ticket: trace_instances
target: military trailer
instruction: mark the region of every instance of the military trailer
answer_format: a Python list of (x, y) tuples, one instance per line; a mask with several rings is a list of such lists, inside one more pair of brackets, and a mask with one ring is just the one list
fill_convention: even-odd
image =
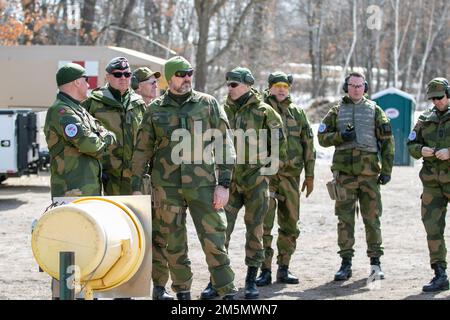
[(13, 176), (17, 177), (24, 174), (37, 173), (39, 169), (41, 160), (45, 160), (40, 158), (39, 149), (39, 145), (37, 142), (37, 117), (35, 113), (30, 110), (0, 110), (0, 182), (4, 181), (7, 177)]

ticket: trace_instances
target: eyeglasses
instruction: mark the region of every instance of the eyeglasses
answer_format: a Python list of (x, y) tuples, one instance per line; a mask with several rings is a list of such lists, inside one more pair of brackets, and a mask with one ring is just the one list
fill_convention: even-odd
[(358, 85), (352, 84), (348, 84), (349, 87), (353, 87), (355, 89), (359, 89), (364, 87), (366, 85), (362, 84)]
[(157, 84), (157, 80), (146, 80), (140, 83), (150, 83), (148, 84), (153, 85)]
[(237, 82), (228, 82), (227, 85), (228, 87), (235, 88), (241, 84)]
[(127, 78), (131, 77), (132, 73), (130, 72), (112, 72), (111, 74), (116, 78), (121, 78), (123, 75), (126, 79)]
[(445, 97), (443, 96), (439, 96), (441, 97), (435, 97), (428, 99), (433, 101), (436, 100), (441, 100)]
[(278, 88), (287, 88), (285, 89), (289, 88), (289, 85), (287, 83), (283, 82), (280, 82), (273, 84), (273, 87)]
[(174, 75), (177, 77), (183, 78), (187, 76), (192, 77), (192, 76), (194, 72), (193, 68), (188, 70), (182, 70), (176, 71)]
[(88, 84), (89, 81), (89, 77), (87, 76), (83, 76), (83, 77)]

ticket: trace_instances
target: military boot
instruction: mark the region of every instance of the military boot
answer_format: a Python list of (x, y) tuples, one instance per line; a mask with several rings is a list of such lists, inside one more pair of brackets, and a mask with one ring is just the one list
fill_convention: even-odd
[(383, 280), (385, 277), (384, 273), (381, 269), (381, 266), (379, 257), (371, 257), (370, 260), (371, 270), (370, 277), (372, 277), (376, 280)]
[(424, 286), (423, 287), (423, 292), (433, 292), (440, 291), (449, 290), (449, 281), (446, 272), (445, 268), (443, 265), (436, 263), (437, 264), (432, 264), (432, 268), (433, 268), (435, 272), (435, 276), (429, 283)]
[(213, 287), (211, 282), (209, 282), (206, 288), (201, 292), (200, 299), (203, 300), (210, 300), (215, 298), (219, 296), (219, 295), (215, 289)]
[(290, 284), (297, 284), (299, 283), (299, 279), (295, 276), (290, 273), (287, 265), (281, 265), (278, 267), (277, 274), (277, 282), (281, 283)]
[(341, 266), (337, 273), (335, 274), (334, 281), (343, 281), (348, 279), (352, 276), (352, 272), (351, 268), (352, 264), (351, 262), (351, 258), (342, 258)]
[(235, 300), (236, 292), (232, 293), (226, 294), (222, 297), (222, 300)]
[(259, 277), (256, 278), (256, 285), (259, 286), (266, 286), (271, 284), (272, 280), (271, 274), (271, 270), (267, 269), (261, 269), (261, 273), (260, 273)]
[(191, 292), (187, 291), (188, 292), (180, 292), (176, 294), (178, 300), (191, 300)]
[(164, 287), (162, 286), (154, 286), (153, 288), (153, 292), (152, 299), (155, 300), (174, 300), (174, 297), (168, 294)]
[(256, 279), (258, 267), (248, 267), (245, 283), (245, 299), (257, 299), (259, 296), (259, 292), (256, 286)]

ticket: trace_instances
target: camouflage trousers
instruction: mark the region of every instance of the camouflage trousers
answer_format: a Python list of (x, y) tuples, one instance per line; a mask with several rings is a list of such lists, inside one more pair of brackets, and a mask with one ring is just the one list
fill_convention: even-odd
[(239, 210), (244, 206), (245, 208), (244, 220), (246, 227), (245, 260), (245, 264), (250, 267), (260, 267), (264, 259), (264, 251), (262, 239), (263, 235), (263, 222), (268, 210), (269, 204), (269, 179), (265, 176), (258, 176), (254, 188), (243, 188), (232, 182), (230, 189), (230, 197), (228, 203), (225, 207), (225, 210), (228, 224), (227, 229), (226, 248), (228, 249), (231, 237), (238, 215)]
[(190, 291), (192, 282), (191, 262), (188, 256), (188, 250), (186, 220), (186, 208), (189, 210), (205, 255), (213, 286), (221, 296), (236, 291), (234, 284), (234, 273), (230, 266), (230, 261), (225, 248), (225, 244), (227, 223), (225, 214), (223, 210), (215, 211), (212, 206), (214, 187), (188, 188), (184, 189), (167, 187), (155, 187), (152, 192), (153, 200), (153, 207), (155, 214), (153, 221), (157, 221), (156, 232), (153, 239), (155, 248), (153, 258), (154, 278), (155, 284), (164, 284), (168, 281), (164, 266), (166, 260), (168, 263), (173, 291), (177, 293)]
[[(165, 287), (169, 279), (169, 267), (168, 265), (166, 248), (158, 245), (165, 242), (163, 234), (161, 234), (160, 229), (160, 224), (162, 219), (161, 214), (161, 210), (156, 210), (152, 204), (152, 280), (154, 286), (160, 286)], [(187, 244), (187, 235), (185, 232), (185, 240)]]
[(292, 255), (295, 252), (297, 239), (300, 233), (298, 225), (300, 205), (300, 194), (299, 190), (300, 184), (300, 176), (294, 177), (276, 175), (270, 178), (270, 195), (269, 210), (264, 220), (263, 231), (263, 242), (265, 258), (262, 265), (262, 269), (271, 269), (272, 260), (274, 253), (272, 246), (273, 237), (271, 233), (274, 225), (275, 213), (277, 214), (278, 229), (277, 250), (278, 248), (277, 264), (288, 266)]
[(447, 265), (446, 260), (447, 252), (444, 237), (446, 211), (450, 197), (450, 182), (441, 186), (435, 187), (424, 186), (422, 195), (421, 196), (421, 213), (422, 219), (427, 235), (427, 240), (430, 258), (430, 264), (439, 263), (445, 266)]
[(122, 177), (113, 175), (106, 173), (107, 177), (106, 179), (102, 178), (103, 186), (103, 190), (105, 195), (111, 195), (109, 196), (118, 195), (131, 195), (132, 192), (131, 187), (131, 178), (127, 177)]
[(343, 174), (338, 176), (337, 181), (345, 188), (347, 195), (347, 200), (340, 201), (336, 201), (335, 206), (335, 213), (338, 219), (337, 231), (338, 235), (338, 245), (341, 250), (337, 253), (343, 258), (348, 258), (353, 257), (354, 252), (353, 248), (355, 241), (354, 233), (355, 225), (355, 213), (357, 210), (357, 201), (359, 201), (360, 211), (365, 227), (367, 250), (368, 257), (378, 257), (383, 255), (381, 228), (380, 218), (382, 214), (382, 205), (379, 185), (376, 176), (352, 176)]

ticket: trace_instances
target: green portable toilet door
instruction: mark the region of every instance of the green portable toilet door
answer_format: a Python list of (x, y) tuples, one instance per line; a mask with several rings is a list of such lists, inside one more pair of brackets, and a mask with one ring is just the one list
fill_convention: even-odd
[(393, 133), (395, 141), (395, 150), (394, 165), (401, 165), (403, 160), (403, 147), (405, 135), (404, 134), (404, 129), (405, 125), (404, 120), (404, 116), (405, 111), (404, 100), (395, 95), (390, 94), (379, 98), (377, 102), (384, 110), (386, 114), (390, 120)]
[(408, 94), (394, 88), (389, 88), (374, 95), (373, 100), (383, 109), (390, 120), (395, 142), (395, 148), (394, 165), (410, 165), (412, 164), (410, 156), (406, 145), (408, 136), (411, 130), (412, 122), (412, 118), (414, 110), (414, 102), (411, 96), (410, 99)]

